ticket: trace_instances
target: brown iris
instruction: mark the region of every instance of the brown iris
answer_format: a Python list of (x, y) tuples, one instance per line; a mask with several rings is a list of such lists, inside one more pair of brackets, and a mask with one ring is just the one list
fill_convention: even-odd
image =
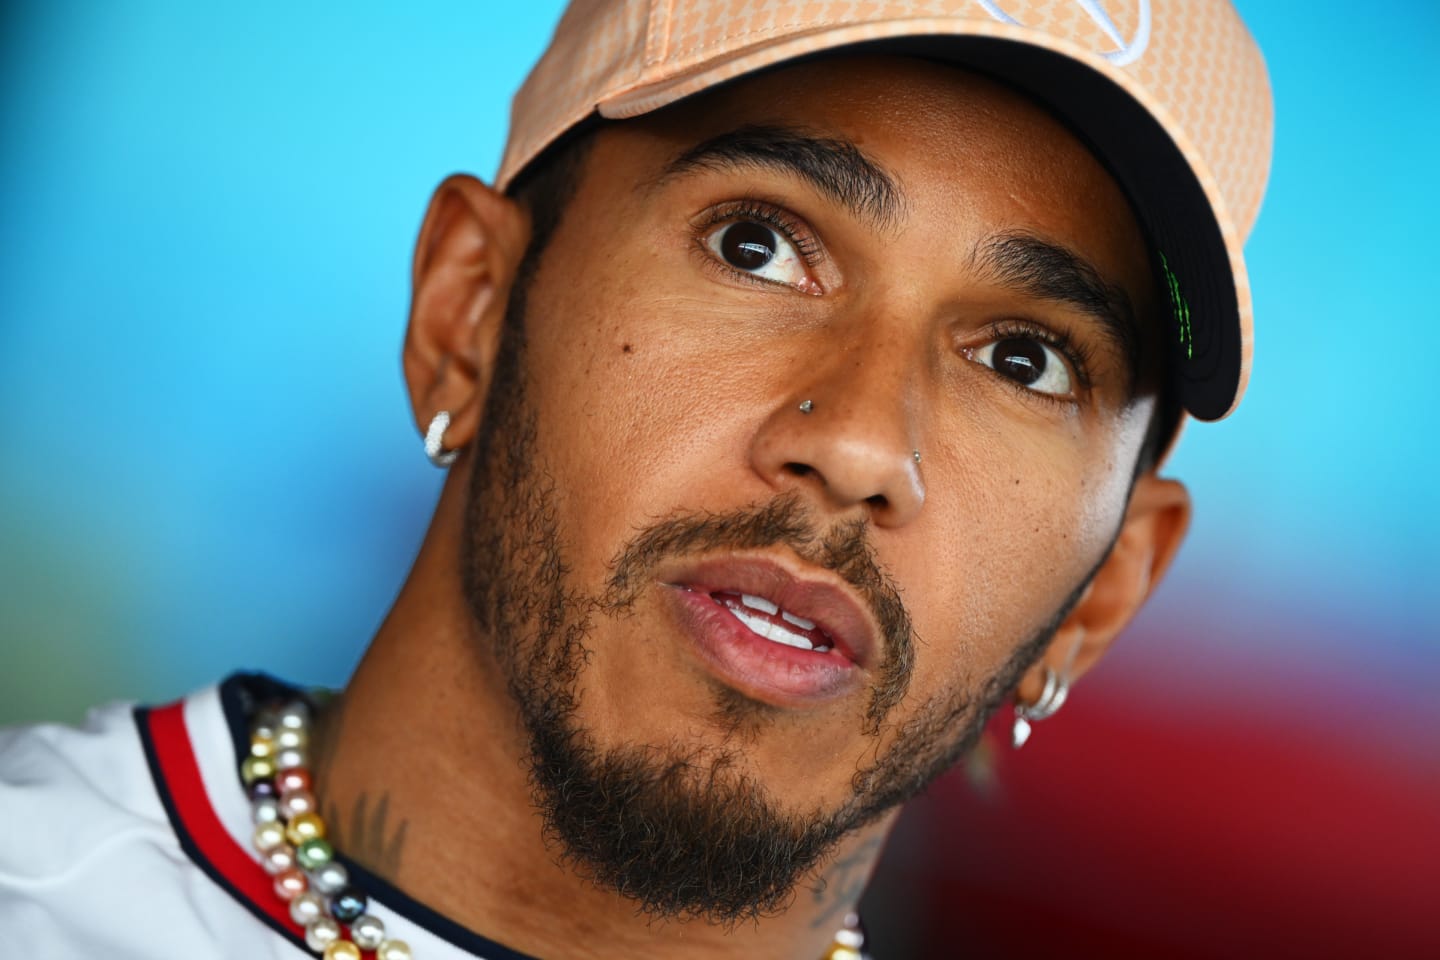
[(1042, 345), (1035, 340), (1023, 338), (1010, 338), (998, 342), (993, 349), (992, 359), (994, 370), (1024, 385), (1030, 385), (1038, 381), (1045, 371), (1047, 362), (1046, 354)]
[(777, 244), (772, 230), (760, 224), (742, 221), (727, 227), (720, 240), (720, 252), (727, 262), (737, 268), (748, 271), (759, 269), (771, 261), (777, 252)]

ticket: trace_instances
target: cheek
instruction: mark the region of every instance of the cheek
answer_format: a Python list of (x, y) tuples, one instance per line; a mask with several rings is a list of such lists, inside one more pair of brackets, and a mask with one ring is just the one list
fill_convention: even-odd
[(745, 488), (748, 439), (785, 380), (773, 375), (773, 363), (792, 362), (756, 351), (741, 339), (726, 334), (739, 326), (711, 296), (656, 296), (654, 290), (675, 289), (675, 279), (661, 283), (653, 256), (621, 256), (565, 285), (549, 284), (550, 297), (530, 304), (528, 363), (533, 375), (532, 402), (539, 420), (539, 452), (555, 481), (567, 551), (587, 589), (604, 581), (607, 560), (642, 527), (678, 509), (726, 509), (765, 497), (764, 487)]
[(1006, 424), (971, 421), (971, 429), (927, 459), (926, 529), (897, 532), (881, 541), (891, 574), (905, 587), (905, 597), (920, 636), (914, 687), (917, 693), (957, 686), (973, 690), (1005, 665), (1018, 647), (1044, 629), (1105, 553), (1123, 516), (1130, 466), (1123, 457), (1087, 457), (1088, 446), (1048, 441), (1042, 436), (1006, 428)]

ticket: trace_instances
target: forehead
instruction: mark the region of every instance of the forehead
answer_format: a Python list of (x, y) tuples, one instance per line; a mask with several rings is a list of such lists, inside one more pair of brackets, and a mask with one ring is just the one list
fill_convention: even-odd
[(956, 236), (1010, 230), (1034, 233), (1085, 253), (1143, 301), (1150, 285), (1142, 232), (1122, 191), (1089, 149), (1044, 107), (997, 81), (951, 65), (904, 57), (842, 55), (780, 68), (730, 84), (645, 117), (609, 125), (600, 136), (615, 148), (604, 167), (631, 167), (646, 182), (683, 152), (713, 137), (750, 126), (779, 126), (850, 143), (894, 179), (902, 213), (900, 227), (931, 225), (940, 217)]
[(1085, 151), (1040, 105), (993, 80), (955, 66), (908, 57), (839, 55), (782, 67), (731, 84), (685, 102), (679, 109), (655, 114), (662, 124), (680, 134), (687, 128), (708, 127), (713, 132), (744, 123), (769, 120), (809, 124), (881, 147), (903, 142), (916, 157), (953, 158), (957, 152), (974, 155), (1012, 138), (1061, 143), (1070, 159), (1080, 160)]

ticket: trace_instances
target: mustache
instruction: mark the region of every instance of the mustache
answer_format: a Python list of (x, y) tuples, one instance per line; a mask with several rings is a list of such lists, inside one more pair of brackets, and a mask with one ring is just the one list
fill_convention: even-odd
[(912, 675), (916, 640), (912, 623), (897, 586), (876, 561), (867, 522), (861, 518), (821, 529), (799, 494), (792, 491), (780, 495), (765, 503), (722, 513), (704, 512), (672, 515), (643, 529), (611, 561), (611, 572), (600, 607), (611, 613), (629, 610), (652, 577), (651, 572), (662, 563), (683, 557), (720, 551), (786, 547), (808, 563), (830, 571), (851, 586), (870, 609), (881, 631), (882, 654), (866, 715), (866, 733), (876, 734), (888, 713), (904, 698)]

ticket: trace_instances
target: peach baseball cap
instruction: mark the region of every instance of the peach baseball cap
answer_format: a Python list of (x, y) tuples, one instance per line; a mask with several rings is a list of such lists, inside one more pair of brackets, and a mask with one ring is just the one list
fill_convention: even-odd
[(1252, 347), (1252, 303), (1242, 247), (1258, 213), (1269, 172), (1274, 112), (1264, 57), (1228, 0), (596, 0), (574, 0), (561, 19), (550, 46), (513, 100), (510, 134), (496, 183), (502, 189), (565, 133), (592, 116), (620, 119), (642, 115), (724, 82), (793, 60), (854, 46), (948, 60), (996, 77), (1047, 105), (1083, 138), (1126, 190), (1154, 246), (1171, 305), (1171, 367), (1184, 409), (1201, 420), (1221, 419), (1236, 408), (1249, 378)]

